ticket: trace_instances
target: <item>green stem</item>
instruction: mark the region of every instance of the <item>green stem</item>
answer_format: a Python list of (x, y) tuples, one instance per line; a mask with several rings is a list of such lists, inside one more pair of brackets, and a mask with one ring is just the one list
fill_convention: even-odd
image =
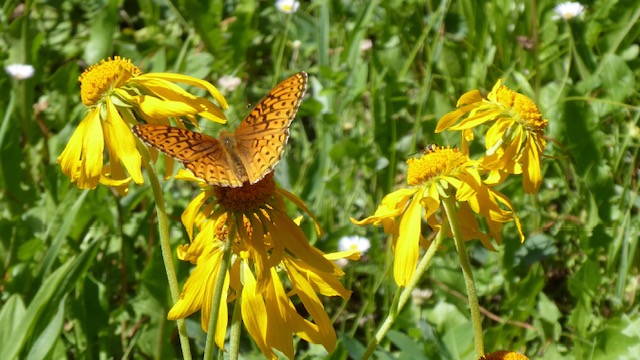
[(480, 358), (484, 353), (482, 322), (478, 300), (472, 271), (467, 251), (460, 227), (459, 221), (453, 196), (441, 197), (453, 235), (465, 281), (473, 328), (476, 357)]
[(229, 265), (231, 258), (231, 253), (234, 237), (236, 233), (236, 224), (235, 220), (228, 217), (228, 235), (223, 250), (223, 254), (218, 273), (215, 285), (210, 314), (204, 355), (203, 359), (213, 359), (213, 352), (215, 341), (215, 337), (217, 321), (219, 314), (220, 304), (222, 300), (222, 292)]
[(398, 315), (410, 298), (411, 294), (422, 277), (443, 241), (444, 237), (443, 232), (440, 231), (417, 266), (416, 270), (406, 288), (399, 287), (395, 296), (389, 313), (377, 332), (375, 338), (370, 341), (365, 352), (361, 358), (363, 360), (370, 357), (375, 349), (382, 340), (397, 318)]
[[(151, 162), (147, 148), (138, 141), (138, 149), (140, 148), (143, 159), (143, 163), (148, 175), (153, 192), (156, 206), (161, 249), (161, 250), (168, 281), (173, 305), (179, 300), (179, 290), (177, 278), (173, 261), (172, 252), (169, 237), (168, 220), (165, 207), (162, 190), (154, 167)], [(191, 353), (188, 335), (186, 327), (186, 323), (184, 319), (179, 319), (177, 322), (178, 332), (180, 340), (183, 358), (191, 360)]]
[[(229, 359), (232, 360), (236, 360), (238, 359), (242, 321), (241, 316), (241, 289), (239, 289), (237, 293), (238, 294), (235, 302), (230, 333), (230, 337), (229, 342), (230, 342)], [(242, 284), (239, 285), (242, 286)]]
[(273, 87), (277, 84), (279, 77), (280, 69), (284, 55), (285, 48), (289, 30), (293, 14), (287, 14), (286, 18), (287, 17), (283, 34), (283, 37), (281, 41), (276, 60), (274, 75), (273, 80)]

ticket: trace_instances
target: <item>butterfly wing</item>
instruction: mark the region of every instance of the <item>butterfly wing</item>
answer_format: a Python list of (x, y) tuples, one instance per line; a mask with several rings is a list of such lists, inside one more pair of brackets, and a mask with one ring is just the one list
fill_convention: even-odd
[(242, 181), (237, 177), (228, 163), (224, 150), (217, 139), (195, 132), (186, 129), (156, 124), (138, 124), (133, 127), (133, 132), (142, 140), (149, 145), (170, 156), (182, 162), (186, 168), (192, 171), (194, 175), (212, 185), (230, 187), (237, 187), (242, 186)]
[(306, 90), (308, 76), (305, 72), (300, 72), (281, 82), (263, 98), (242, 122), (234, 133), (237, 144), (237, 152), (245, 168), (250, 183), (254, 184), (268, 174), (280, 160), (289, 136), (289, 127), (296, 114)]

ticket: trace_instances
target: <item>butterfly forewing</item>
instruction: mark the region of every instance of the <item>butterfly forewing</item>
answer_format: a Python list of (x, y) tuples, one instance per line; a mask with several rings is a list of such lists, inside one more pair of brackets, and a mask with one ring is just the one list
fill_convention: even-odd
[(238, 152), (245, 166), (250, 183), (254, 183), (260, 180), (277, 164), (281, 157), (289, 135), (289, 127), (296, 114), (306, 90), (307, 80), (307, 73), (300, 72), (278, 84), (273, 90), (262, 99), (239, 126), (234, 135), (236, 139)]

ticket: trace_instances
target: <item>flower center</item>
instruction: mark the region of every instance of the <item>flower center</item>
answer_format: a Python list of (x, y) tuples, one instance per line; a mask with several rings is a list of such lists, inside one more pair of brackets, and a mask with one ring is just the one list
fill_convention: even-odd
[(241, 187), (236, 188), (222, 187), (214, 186), (214, 194), (218, 202), (226, 211), (234, 211), (245, 212), (254, 210), (265, 204), (273, 195), (275, 191), (275, 181), (273, 175), (273, 171), (265, 176), (266, 177), (252, 185), (246, 183)]
[(107, 95), (108, 91), (121, 86), (128, 80), (133, 77), (140, 75), (141, 73), (140, 69), (133, 65), (129, 59), (124, 59), (116, 55), (113, 59), (103, 60), (98, 64), (93, 65), (83, 72), (78, 79), (81, 83), (81, 96), (83, 104), (87, 106), (91, 106), (95, 105)]
[(411, 158), (407, 160), (408, 167), (407, 176), (407, 184), (411, 186), (423, 184), (435, 177), (449, 174), (468, 161), (468, 158), (457, 149), (452, 149), (448, 147), (441, 147), (432, 144), (422, 157), (417, 159)]
[(498, 103), (511, 110), (512, 113), (519, 122), (525, 127), (530, 130), (543, 130), (547, 125), (549, 120), (542, 119), (542, 116), (537, 106), (531, 99), (524, 95), (511, 90), (503, 85), (498, 90), (496, 96)]

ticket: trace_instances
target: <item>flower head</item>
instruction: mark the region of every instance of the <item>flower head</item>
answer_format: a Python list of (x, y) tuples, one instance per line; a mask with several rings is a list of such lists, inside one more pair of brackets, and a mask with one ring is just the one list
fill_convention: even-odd
[[(508, 88), (499, 80), (487, 97), (483, 98), (478, 90), (471, 91), (461, 96), (457, 104), (457, 109), (443, 116), (438, 123), (436, 132), (440, 132), (446, 129), (462, 131), (462, 147), (464, 152), (468, 154), (468, 142), (474, 139), (473, 129), (485, 123), (491, 123), (491, 128), (486, 132), (485, 141), (486, 152), (484, 157), (480, 160), (479, 167), (482, 171), (490, 173), (486, 183), (495, 184), (502, 182), (508, 174), (523, 174), (523, 186), (526, 193), (534, 193), (538, 191), (542, 180), (541, 171), (541, 156), (546, 146), (544, 131), (549, 121), (543, 118), (535, 103), (529, 98)], [(468, 116), (457, 123), (464, 115)]]
[[(181, 259), (190, 261), (197, 266), (185, 284), (180, 299), (169, 312), (169, 319), (183, 318), (202, 308), (202, 327), (206, 332), (213, 293), (213, 282), (217, 275), (221, 258), (221, 248), (229, 237), (233, 239), (232, 250), (232, 266), (226, 278), (224, 295), (229, 303), (239, 296), (243, 322), (260, 349), (268, 358), (278, 358), (272, 349), (276, 349), (290, 358), (294, 357), (292, 333), (308, 341), (321, 344), (331, 353), (336, 343), (335, 331), (318, 295), (349, 298), (350, 294), (338, 280), (344, 273), (331, 261), (345, 257), (356, 258), (360, 255), (356, 249), (332, 254), (325, 254), (309, 244), (304, 233), (298, 226), (299, 220), (288, 218), (284, 204), (285, 198), (293, 202), (315, 220), (302, 201), (294, 195), (276, 187), (272, 172), (255, 184), (236, 188), (213, 187), (194, 177), (192, 173), (182, 169), (175, 178), (197, 181), (204, 190), (189, 205), (181, 217), (192, 242), (180, 248), (178, 254)], [(218, 346), (223, 349), (227, 322), (226, 303), (222, 302), (215, 337)], [(307, 319), (298, 313), (292, 300), (295, 296), (302, 304), (312, 320)], [(194, 228), (199, 230), (198, 236), (193, 237)]]
[(34, 75), (35, 71), (33, 66), (28, 64), (11, 64), (6, 66), (5, 70), (9, 75), (17, 80), (21, 80), (30, 78)]
[[(377, 225), (382, 224), (385, 232), (394, 236), (394, 275), (397, 285), (406, 286), (413, 276), (418, 260), (420, 244), (427, 247), (421, 232), (423, 215), (430, 228), (436, 231), (444, 230), (450, 236), (450, 230), (443, 221), (441, 202), (446, 197), (454, 197), (458, 204), (458, 216), (461, 220), (462, 234), (465, 240), (478, 239), (490, 250), (495, 250), (489, 240), (490, 235), (500, 244), (501, 240), (501, 231), (504, 223), (513, 220), (516, 224), (521, 240), (524, 240), (519, 219), (515, 214), (508, 198), (484, 184), (477, 169), (477, 163), (459, 150), (435, 146), (431, 146), (421, 158), (408, 160), (407, 187), (391, 193), (384, 197), (375, 214), (360, 221), (352, 219), (357, 225), (372, 224)], [(489, 234), (482, 231), (474, 213), (483, 217)]]
[(293, 13), (297, 11), (299, 7), (300, 3), (298, 1), (294, 0), (277, 0), (275, 4), (276, 8), (281, 12), (287, 14)]
[(372, 40), (367, 38), (368, 39), (363, 39), (360, 43), (360, 50), (361, 52), (365, 52), (369, 50), (373, 47), (373, 43)]
[(227, 91), (232, 92), (241, 84), (241, 80), (240, 78), (235, 76), (226, 75), (221, 77), (220, 77), (218, 81), (218, 86), (222, 89)]
[(341, 251), (354, 250), (354, 249), (359, 251), (362, 253), (366, 253), (371, 245), (369, 239), (359, 236), (344, 236), (339, 239), (338, 244), (338, 249)]
[(479, 360), (527, 360), (529, 358), (519, 353), (505, 350), (498, 351), (483, 355)]
[(584, 6), (578, 2), (564, 2), (559, 4), (554, 7), (554, 11), (557, 17), (566, 21), (572, 20), (572, 19), (581, 15), (584, 11)]
[[(140, 70), (128, 60), (116, 56), (91, 67), (80, 76), (82, 102), (88, 108), (88, 113), (78, 126), (64, 150), (57, 160), (65, 174), (82, 189), (95, 188), (99, 182), (105, 185), (114, 186), (123, 194), (131, 180), (138, 184), (143, 182), (141, 171), (141, 157), (136, 145), (136, 140), (130, 129), (140, 118), (149, 123), (169, 124), (169, 118), (175, 118), (179, 123), (182, 116), (197, 125), (195, 114), (216, 122), (225, 122), (225, 117), (220, 108), (208, 100), (191, 94), (173, 83), (179, 82), (205, 89), (218, 101), (222, 108), (228, 107), (224, 98), (216, 88), (207, 82), (179, 74), (163, 73), (142, 74)], [(109, 156), (109, 165), (104, 164), (103, 154), (105, 145)]]

